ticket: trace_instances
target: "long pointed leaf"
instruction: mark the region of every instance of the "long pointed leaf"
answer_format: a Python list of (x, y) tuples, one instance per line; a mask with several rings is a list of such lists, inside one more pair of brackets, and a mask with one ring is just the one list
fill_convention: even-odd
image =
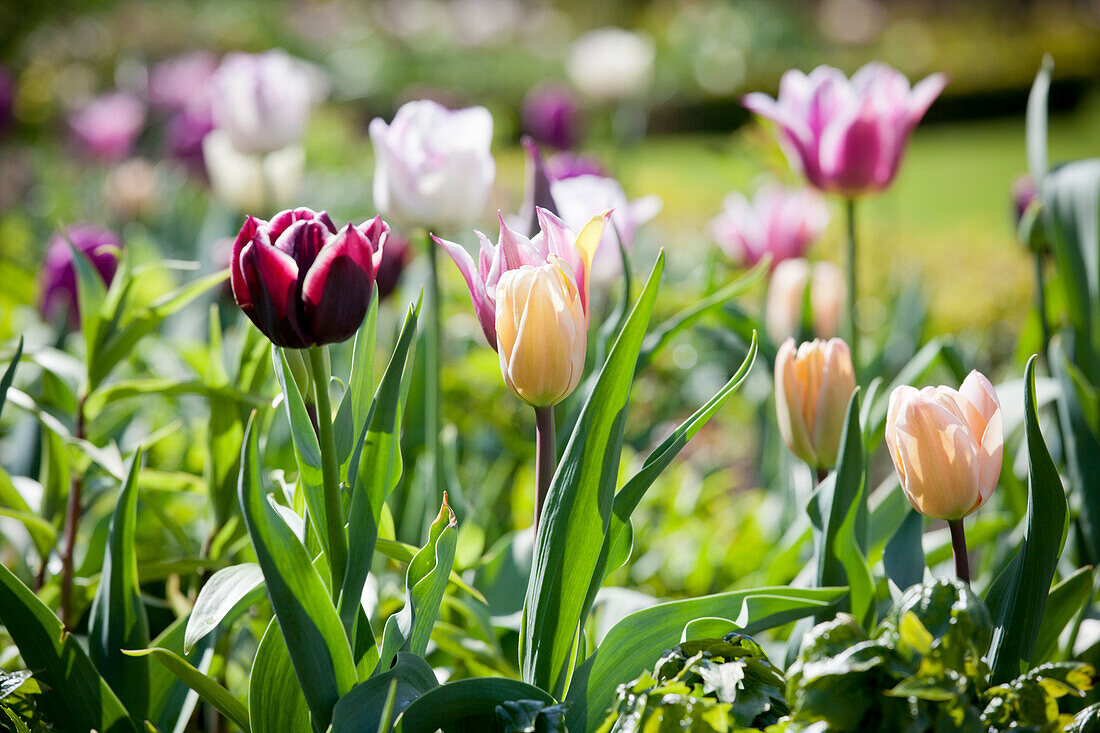
[(20, 336), (16, 350), (8, 366), (0, 380), (0, 415), (2, 413), (8, 390), (11, 386), (13, 382), (16, 369), (23, 353), (24, 343), (24, 338)]
[(200, 697), (231, 720), (246, 733), (250, 731), (248, 713), (244, 706), (223, 687), (214, 680), (191, 665), (188, 661), (172, 651), (159, 648), (126, 651), (129, 656), (140, 659), (151, 656), (166, 667), (182, 681), (198, 693)]

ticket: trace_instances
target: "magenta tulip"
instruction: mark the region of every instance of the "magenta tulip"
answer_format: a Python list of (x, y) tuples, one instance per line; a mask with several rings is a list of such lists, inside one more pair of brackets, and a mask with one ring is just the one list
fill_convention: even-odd
[(906, 76), (886, 64), (873, 62), (858, 70), (849, 81), (840, 70), (827, 66), (820, 66), (807, 75), (797, 70), (789, 70), (782, 76), (778, 99), (759, 93), (748, 94), (742, 102), (748, 109), (778, 124), (782, 129), (786, 149), (792, 164), (798, 166), (811, 184), (819, 189), (850, 197), (882, 191), (890, 185), (896, 176), (911, 132), (946, 85), (945, 74), (933, 74), (911, 88)]
[(76, 329), (79, 325), (79, 317), (77, 281), (73, 263), (73, 252), (70, 244), (89, 258), (105, 285), (110, 286), (117, 269), (120, 240), (115, 233), (96, 224), (86, 223), (71, 226), (53, 236), (46, 253), (42, 270), (40, 311), (45, 319), (52, 322), (67, 311), (69, 328)]
[(591, 156), (579, 155), (563, 151), (550, 156), (545, 163), (547, 174), (551, 181), (557, 181), (584, 175), (607, 176), (607, 170), (597, 159)]
[(523, 130), (539, 143), (560, 149), (569, 149), (577, 145), (582, 136), (581, 110), (578, 101), (568, 87), (558, 84), (535, 86), (524, 98), (521, 109), (521, 121)]
[(234, 244), (231, 265), (231, 285), (236, 302), (257, 327), (276, 345), (291, 348), (303, 348), (344, 341), (355, 333), (365, 317), (389, 227), (378, 217), (357, 227), (350, 223), (339, 232), (327, 213), (298, 208), (281, 212), (269, 222), (248, 216)]
[(104, 161), (118, 161), (128, 156), (144, 123), (146, 112), (144, 103), (136, 97), (126, 92), (116, 91), (97, 97), (69, 117), (69, 127), (77, 144), (90, 157)]
[(726, 254), (736, 263), (751, 266), (767, 254), (772, 255), (772, 267), (787, 259), (804, 257), (811, 244), (821, 235), (829, 221), (828, 209), (820, 196), (809, 189), (790, 189), (776, 183), (770, 183), (760, 188), (751, 200), (739, 192), (730, 193), (724, 200), (722, 213), (711, 222), (711, 234)]

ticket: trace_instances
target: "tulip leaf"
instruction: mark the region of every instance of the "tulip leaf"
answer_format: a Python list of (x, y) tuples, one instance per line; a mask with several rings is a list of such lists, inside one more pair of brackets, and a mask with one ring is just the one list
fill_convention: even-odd
[(377, 286), (373, 286), (372, 295), (365, 320), (357, 332), (353, 343), (351, 369), (348, 384), (334, 417), (334, 431), (337, 444), (338, 461), (345, 468), (355, 445), (354, 440), (368, 420), (371, 404), (370, 397), (374, 374), (374, 355), (378, 316)]
[[(332, 733), (389, 733), (378, 727), (388, 705), (390, 709), (391, 719), (406, 709), (412, 702), (439, 685), (431, 666), (419, 655), (407, 653), (399, 653), (392, 667), (359, 684), (339, 701), (333, 715)], [(435, 730), (430, 728), (412, 728), (421, 731)]]
[(1072, 491), (1076, 494), (1081, 532), (1080, 537), (1082, 553), (1091, 564), (1100, 560), (1100, 440), (1090, 424), (1078, 388), (1082, 376), (1066, 355), (1063, 338), (1056, 338), (1051, 341), (1049, 356), (1051, 370), (1061, 387), (1057, 400), (1058, 413), (1063, 437), (1067, 479)]
[(534, 686), (513, 679), (484, 677), (456, 681), (435, 688), (426, 692), (407, 707), (399, 720), (395, 733), (409, 733), (441, 729), (447, 733), (480, 733), (491, 730), (498, 730), (496, 708), (502, 704), (522, 700), (530, 700), (549, 706), (556, 702), (548, 693)]
[[(149, 719), (159, 731), (172, 731), (180, 733), (185, 729), (198, 702), (200, 696), (184, 682), (162, 664), (150, 665), (150, 694)], [(186, 661), (204, 674), (208, 673), (214, 657), (214, 644), (218, 635), (207, 636), (188, 653), (183, 654), (184, 638), (187, 618), (183, 617), (176, 619), (149, 644), (149, 648), (161, 648), (183, 656)]]
[[(396, 348), (378, 387), (377, 393), (363, 423), (363, 432), (348, 467), (348, 482), (351, 486), (351, 500), (349, 509), (348, 546), (349, 559), (341, 585), (338, 604), (339, 612), (349, 638), (356, 638), (355, 621), (358, 615), (364, 585), (371, 567), (383, 504), (400, 479), (402, 464), (400, 445), (400, 429), (402, 410), (402, 385), (407, 369), (409, 351), (415, 340), (419, 305), (409, 308)], [(361, 632), (371, 634), (369, 624)]]
[(1051, 56), (1047, 53), (1042, 60), (1042, 64), (1037, 74), (1029, 94), (1026, 111), (1026, 147), (1029, 172), (1036, 185), (1040, 185), (1049, 172), (1048, 151), (1048, 98), (1054, 64)]
[(265, 597), (262, 571), (259, 565), (252, 563), (244, 563), (220, 569), (209, 578), (200, 591), (188, 618), (183, 646), (184, 652), (189, 652), (196, 643), (217, 628), (225, 618), (254, 605)]
[(170, 650), (158, 648), (125, 651), (128, 656), (145, 661), (144, 657), (151, 656), (163, 665), (193, 690), (197, 692), (199, 696), (232, 721), (246, 733), (250, 731), (248, 712), (245, 707), (224, 688), (213, 679), (191, 665), (187, 660)]
[(398, 651), (407, 650), (420, 656), (425, 653), (432, 629), (437, 617), (449, 574), (452, 570), (457, 536), (457, 524), (455, 516), (448, 505), (446, 493), (439, 514), (431, 526), (427, 543), (410, 561), (406, 574), (406, 602), (402, 609), (387, 620), (383, 631), (379, 667), (386, 670)]
[(132, 456), (126, 479), (122, 486), (109, 527), (109, 535), (98, 587), (91, 608), (89, 624), (89, 653), (97, 668), (135, 719), (147, 718), (149, 698), (149, 665), (147, 660), (127, 657), (121, 650), (147, 647), (150, 640), (147, 614), (140, 596), (134, 538), (137, 519), (138, 476), (142, 452), (140, 448)]
[(1074, 618), (1089, 601), (1094, 578), (1093, 566), (1086, 566), (1078, 569), (1053, 587), (1048, 596), (1046, 608), (1036, 639), (1032, 662), (1033, 666), (1054, 660), (1061, 634)]
[(1055, 569), (1062, 548), (1063, 532), (1068, 514), (1067, 500), (1056, 468), (1051, 458), (1041, 433), (1036, 409), (1034, 371), (1036, 357), (1032, 355), (1027, 364), (1025, 378), (1025, 427), (1028, 456), (1028, 503), (1023, 540), (1017, 557), (997, 579), (986, 597), (999, 599), (996, 604), (989, 602), (994, 622), (993, 639), (987, 654), (993, 683), (1000, 684), (1015, 678), (1031, 659)]
[(242, 449), (239, 497), (247, 528), (264, 576), (266, 588), (301, 686), (309, 706), (315, 728), (323, 732), (330, 722), (333, 705), (356, 683), (356, 672), (351, 649), (327, 590), (305, 549), (271, 504), (260, 483), (257, 440), (254, 415), (246, 429), (245, 443)]
[(592, 392), (585, 403), (549, 488), (537, 533), (532, 572), (528, 584), (520, 643), (521, 668), (524, 680), (560, 697), (568, 685), (576, 638), (592, 602), (589, 591), (608, 559), (607, 535), (613, 506), (627, 404), (638, 357), (653, 308), (665, 259), (662, 251), (642, 292), (613, 347)]
[(271, 619), (257, 649), (249, 677), (248, 708), (252, 733), (305, 733), (312, 730), (310, 720), (309, 708), (277, 620)]
[(902, 524), (886, 544), (883, 555), (883, 565), (887, 576), (901, 591), (924, 581), (925, 560), (922, 542), (923, 526), (923, 516), (910, 507)]
[(846, 594), (847, 588), (794, 589), (785, 586), (728, 592), (691, 599), (662, 603), (630, 614), (614, 625), (594, 652), (578, 667), (566, 698), (568, 730), (592, 730), (603, 720), (604, 714), (614, 698), (617, 686), (638, 677), (666, 650), (681, 642), (684, 628), (698, 618), (726, 619), (746, 634), (754, 634), (832, 608)]
[(107, 406), (121, 400), (154, 394), (169, 397), (192, 394), (206, 396), (212, 401), (220, 401), (231, 405), (235, 403), (253, 408), (262, 408), (269, 404), (269, 400), (242, 392), (228, 386), (213, 386), (200, 380), (182, 380), (162, 378), (122, 380), (100, 388), (88, 396), (85, 405), (86, 419), (93, 419)]
[(20, 336), (16, 350), (8, 366), (0, 380), (0, 414), (2, 414), (3, 409), (7, 396), (8, 390), (13, 383), (16, 369), (23, 353), (24, 343), (24, 338)]
[(94, 383), (92, 375), (99, 357), (99, 350), (103, 337), (99, 332), (104, 317), (103, 308), (107, 293), (103, 279), (88, 256), (69, 240), (65, 230), (61, 230), (61, 234), (66, 238), (72, 254), (72, 263), (77, 283), (77, 304), (80, 316), (81, 329), (85, 345), (89, 382)]
[(62, 730), (97, 730), (103, 733), (137, 733), (139, 727), (107, 683), (100, 675), (75, 636), (65, 630), (53, 612), (4, 565), (0, 563), (0, 621), (17, 647), (26, 666), (35, 671), (35, 678), (43, 684), (43, 690), (36, 698), (37, 704), (53, 724)]

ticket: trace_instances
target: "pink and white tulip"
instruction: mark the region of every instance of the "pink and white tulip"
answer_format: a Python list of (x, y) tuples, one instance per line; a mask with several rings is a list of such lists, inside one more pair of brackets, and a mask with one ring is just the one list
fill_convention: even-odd
[(919, 390), (911, 386), (900, 386), (891, 393), (885, 438), (903, 490), (913, 508), (927, 516), (951, 521), (960, 519), (973, 512), (988, 500), (998, 483), (1003, 457), (1003, 421), (998, 397), (990, 381), (976, 370), (966, 377), (958, 391), (945, 386), (929, 387)]
[(458, 267), (467, 283), (474, 309), (487, 341), (494, 350), (498, 350), (497, 320), (498, 288), (505, 273), (525, 267), (539, 267), (553, 263), (568, 274), (577, 290), (580, 304), (587, 325), (590, 314), (589, 288), (593, 257), (597, 250), (609, 212), (591, 217), (578, 236), (574, 234), (560, 218), (539, 207), (537, 214), (540, 230), (534, 237), (528, 238), (510, 228), (501, 214), (498, 244), (494, 245), (479, 231), (475, 232), (480, 242), (477, 264), (464, 247), (456, 243), (433, 236), (434, 241), (446, 250)]
[(804, 257), (811, 244), (821, 235), (829, 221), (829, 212), (823, 199), (813, 191), (806, 189), (789, 189), (777, 183), (770, 183), (760, 188), (751, 200), (740, 192), (734, 192), (725, 197), (722, 213), (711, 222), (710, 227), (713, 238), (733, 261), (751, 267), (767, 254), (772, 254), (772, 268), (785, 260)]
[(304, 134), (315, 95), (316, 76), (305, 63), (290, 56), (279, 48), (259, 54), (230, 53), (222, 61), (211, 82), (213, 116), (216, 127), (227, 135), (235, 150), (243, 154), (266, 154), (299, 142)]
[(787, 71), (781, 79), (778, 100), (758, 92), (747, 95), (742, 102), (748, 109), (776, 123), (782, 128), (785, 147), (793, 165), (798, 166), (811, 184), (821, 190), (851, 197), (882, 191), (891, 184), (898, 172), (911, 132), (946, 85), (948, 80), (943, 73), (932, 74), (911, 88), (908, 79), (898, 71), (881, 62), (873, 62), (861, 68), (849, 80), (839, 69), (821, 65), (807, 75), (798, 70)]
[(98, 160), (111, 162), (124, 159), (129, 155), (145, 121), (146, 109), (142, 101), (128, 92), (116, 91), (97, 97), (71, 115), (68, 120), (69, 128), (78, 146), (89, 156)]

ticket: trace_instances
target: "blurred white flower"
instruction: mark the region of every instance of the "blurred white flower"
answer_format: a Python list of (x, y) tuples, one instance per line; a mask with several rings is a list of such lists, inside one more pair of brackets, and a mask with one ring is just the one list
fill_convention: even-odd
[(608, 27), (591, 31), (577, 38), (569, 49), (565, 64), (566, 73), (572, 82), (583, 94), (600, 101), (616, 101), (643, 96), (652, 82), (655, 58), (655, 44), (649, 36), (616, 27)]
[(215, 126), (227, 135), (232, 145), (241, 153), (269, 153), (299, 142), (304, 134), (311, 106), (319, 95), (316, 71), (279, 48), (259, 54), (230, 53), (223, 60), (212, 80), (212, 103)]
[(134, 158), (121, 163), (112, 169), (106, 176), (103, 186), (105, 199), (113, 212), (122, 219), (136, 219), (156, 209), (160, 201), (160, 185), (156, 169), (148, 160), (141, 158)]
[(265, 155), (245, 154), (236, 149), (228, 134), (222, 130), (214, 130), (202, 140), (204, 160), (214, 194), (224, 204), (241, 212), (262, 215), (269, 214), (294, 204), (304, 174), (305, 154), (299, 145), (289, 145)]

